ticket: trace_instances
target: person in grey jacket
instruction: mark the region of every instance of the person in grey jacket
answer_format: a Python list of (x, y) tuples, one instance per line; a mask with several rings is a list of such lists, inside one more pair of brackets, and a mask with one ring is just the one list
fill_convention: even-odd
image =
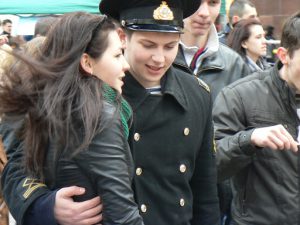
[[(250, 71), (242, 58), (236, 52), (225, 45), (219, 42), (217, 32), (214, 23), (220, 11), (221, 1), (216, 1), (212, 2), (208, 0), (203, 0), (195, 13), (184, 20), (184, 32), (181, 36), (181, 40), (178, 53), (174, 63), (174, 66), (180, 69), (198, 77), (209, 85), (211, 90), (213, 101), (217, 95), (224, 87), (237, 80), (248, 75)], [(220, 206), (224, 222), (225, 220), (228, 225), (230, 218), (231, 190), (230, 189), (229, 181), (225, 181), (218, 185), (218, 189), (220, 201)]]
[(263, 225), (296, 225), (300, 223), (300, 217), (299, 212), (300, 208), (299, 197), (300, 192), (299, 183), (299, 157), (298, 150), (300, 122), (299, 118), (300, 106), (299, 102), (300, 84), (300, 66), (299, 62), (300, 58), (300, 11), (287, 20), (283, 28), (281, 40), (281, 46), (278, 50), (278, 56), (280, 60), (271, 70), (258, 72), (234, 83), (225, 88), (216, 99), (213, 114), (215, 126), (215, 136), (217, 147), (217, 155), (218, 177), (220, 181), (232, 177), (233, 187), (236, 193), (233, 198), (232, 209), (233, 224), (244, 225), (256, 224)]
[(192, 15), (184, 20), (184, 32), (181, 36), (181, 40), (178, 53), (174, 63), (174, 66), (182, 70), (195, 75), (203, 80), (210, 86), (213, 100), (215, 99), (217, 95), (222, 89), (224, 87), (240, 78), (244, 77), (250, 73), (249, 69), (240, 56), (230, 48), (219, 42), (217, 32), (214, 23), (220, 11), (221, 1), (216, 1), (215, 3), (211, 4), (209, 0), (203, 0), (199, 6), (198, 10)]

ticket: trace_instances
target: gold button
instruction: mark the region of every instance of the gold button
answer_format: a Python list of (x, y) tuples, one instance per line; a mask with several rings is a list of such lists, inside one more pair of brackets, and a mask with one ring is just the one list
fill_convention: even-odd
[(185, 201), (182, 197), (180, 200), (180, 205), (182, 208), (185, 204)]
[(136, 167), (136, 175), (139, 176), (141, 175), (143, 171), (142, 172), (142, 168), (138, 167), (137, 169)]
[(147, 208), (145, 204), (143, 204), (140, 206), (141, 212), (145, 213), (147, 210)]
[(184, 135), (187, 136), (188, 136), (190, 132), (189, 128), (185, 128), (184, 131)]
[(181, 173), (185, 173), (186, 171), (186, 165), (185, 164), (181, 164), (179, 168), (179, 169)]
[(134, 139), (135, 141), (139, 141), (140, 139), (140, 134), (139, 133), (135, 133), (134, 135)]

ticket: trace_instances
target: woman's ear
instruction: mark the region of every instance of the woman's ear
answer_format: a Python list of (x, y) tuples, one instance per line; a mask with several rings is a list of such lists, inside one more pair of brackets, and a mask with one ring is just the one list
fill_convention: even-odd
[(80, 60), (80, 64), (82, 68), (87, 74), (91, 74), (92, 76), (93, 72), (91, 60), (91, 58), (87, 53), (83, 53)]
[(288, 64), (289, 60), (289, 55), (287, 49), (283, 47), (279, 47), (277, 50), (277, 55), (279, 59), (283, 65)]
[(241, 44), (241, 45), (246, 51), (248, 48), (246, 42), (247, 41), (243, 41)]

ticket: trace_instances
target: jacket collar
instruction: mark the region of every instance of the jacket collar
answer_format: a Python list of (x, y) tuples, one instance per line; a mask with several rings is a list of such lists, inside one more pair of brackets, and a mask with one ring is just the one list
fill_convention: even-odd
[[(222, 58), (218, 52), (217, 52), (212, 55), (208, 56), (205, 58), (204, 58), (202, 63), (199, 68), (198, 73), (204, 70), (211, 69), (224, 70), (225, 68), (225, 62)], [(189, 67), (186, 62), (185, 59), (183, 52), (183, 49), (181, 45), (179, 45), (179, 48), (174, 64), (185, 68), (185, 72), (186, 71), (192, 74), (194, 73), (189, 69)]]
[[(172, 67), (168, 70), (161, 80), (161, 84), (162, 92), (163, 96), (168, 95), (172, 96), (178, 103), (183, 109), (187, 110), (188, 106), (188, 96), (185, 89), (181, 85), (178, 79), (178, 76), (188, 76), (184, 74), (176, 74), (182, 72)], [(123, 95), (125, 99), (129, 102), (134, 112), (144, 101), (145, 101), (150, 94), (128, 71), (124, 80)]]
[[(220, 51), (220, 45), (216, 29), (214, 25), (212, 25), (211, 28), (207, 44), (205, 47), (205, 52), (202, 57), (200, 66), (197, 73), (198, 73), (203, 70), (210, 69), (215, 69), (224, 70), (225, 66), (224, 60), (222, 58), (218, 52)], [(189, 65), (187, 65), (184, 54), (184, 48), (186, 48), (182, 42), (181, 42), (179, 46), (179, 48), (177, 56), (174, 62), (174, 64), (176, 64), (180, 66), (185, 67), (188, 72), (193, 74), (193, 72), (189, 69)]]
[(272, 79), (274, 83), (278, 90), (279, 94), (280, 94), (283, 101), (288, 105), (294, 106), (295, 105), (295, 101), (296, 91), (288, 85), (286, 81), (282, 79), (280, 74), (279, 72), (283, 65), (282, 64), (279, 60), (270, 71), (271, 71)]

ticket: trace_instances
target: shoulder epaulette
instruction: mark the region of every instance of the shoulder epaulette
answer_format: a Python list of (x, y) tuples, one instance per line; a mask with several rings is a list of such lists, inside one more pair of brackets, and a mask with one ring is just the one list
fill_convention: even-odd
[(205, 89), (206, 91), (210, 93), (210, 88), (204, 81), (197, 77), (196, 78), (198, 81), (199, 85)]

